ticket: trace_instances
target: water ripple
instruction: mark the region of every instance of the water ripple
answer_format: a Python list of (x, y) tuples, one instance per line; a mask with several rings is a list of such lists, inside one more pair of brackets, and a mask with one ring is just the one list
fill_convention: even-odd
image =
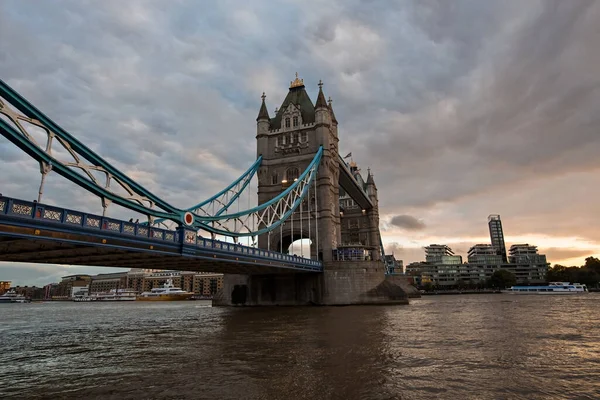
[(201, 307), (197, 302), (160, 304), (134, 303), (113, 304), (57, 303), (0, 305), (0, 393), (4, 398), (53, 399), (67, 398), (136, 399), (433, 399), (600, 399), (600, 318), (598, 307), (600, 296), (592, 294), (578, 298), (486, 295), (429, 297), (414, 301), (409, 307), (279, 308), (237, 309)]

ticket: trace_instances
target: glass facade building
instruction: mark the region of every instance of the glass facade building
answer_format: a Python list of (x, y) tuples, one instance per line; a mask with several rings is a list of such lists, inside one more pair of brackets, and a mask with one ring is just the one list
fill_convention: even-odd
[(491, 245), (496, 249), (498, 253), (502, 258), (502, 262), (508, 262), (503, 232), (502, 223), (499, 215), (488, 215), (488, 223), (490, 235)]

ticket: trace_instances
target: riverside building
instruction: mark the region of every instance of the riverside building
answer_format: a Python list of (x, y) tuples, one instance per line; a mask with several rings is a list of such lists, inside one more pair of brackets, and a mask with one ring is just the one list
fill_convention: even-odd
[(446, 245), (432, 244), (425, 247), (426, 262), (429, 263), (445, 264), (449, 257), (456, 257), (454, 253), (450, 247)]
[(171, 278), (174, 286), (179, 287), (186, 291), (191, 292), (198, 296), (208, 297), (213, 296), (223, 287), (223, 274), (199, 272), (179, 271), (171, 271), (167, 270), (157, 271), (132, 270), (127, 273), (128, 287), (139, 293), (146, 291), (150, 291), (154, 288), (159, 288)]
[(1, 295), (10, 290), (11, 285), (11, 281), (0, 281), (0, 295)]
[(113, 289), (124, 289), (128, 287), (127, 276), (127, 272), (122, 272), (120, 273), (116, 273), (100, 274), (91, 277), (88, 293), (92, 294), (97, 293), (108, 292)]
[(537, 284), (545, 282), (549, 265), (545, 255), (538, 253), (537, 247), (529, 244), (515, 244), (511, 246), (507, 258), (501, 221), (499, 215), (489, 215), (488, 220), (491, 244), (477, 244), (471, 247), (468, 252), (468, 262), (463, 263), (461, 257), (455, 255), (451, 248), (445, 245), (433, 244), (424, 248), (426, 261), (408, 264), (406, 268), (406, 274), (415, 276), (415, 282), (421, 286), (428, 284), (439, 287), (479, 286), (485, 284), (497, 270), (504, 269), (514, 274), (518, 284)]

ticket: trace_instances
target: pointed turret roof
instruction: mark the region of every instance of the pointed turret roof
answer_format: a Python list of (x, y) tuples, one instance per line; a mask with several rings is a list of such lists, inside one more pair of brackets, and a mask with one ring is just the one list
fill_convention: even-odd
[(319, 85), (319, 91), (317, 100), (315, 105), (315, 109), (322, 108), (320, 107), (328, 108), (328, 106), (323, 93), (322, 88), (323, 84), (322, 81), (319, 81), (318, 87)]
[(288, 94), (279, 108), (277, 113), (271, 121), (270, 129), (280, 129), (282, 116), (284, 112), (290, 104), (293, 104), (300, 108), (303, 123), (315, 123), (315, 115), (313, 103), (307, 93), (304, 85), (303, 80), (299, 79), (296, 74), (296, 79), (291, 82)]
[(331, 115), (331, 120), (337, 124), (338, 122), (335, 116), (332, 106), (332, 100), (330, 96), (328, 100), (328, 105)]
[(371, 168), (367, 169), (367, 185), (374, 185), (375, 183), (375, 179), (373, 179), (373, 174), (371, 174)]
[(256, 120), (258, 121), (262, 119), (270, 120), (270, 119), (267, 108), (265, 103), (265, 99), (266, 97), (264, 91), (261, 97), (262, 97), (262, 103), (258, 116)]
[(372, 174), (371, 173), (370, 169), (368, 169), (368, 170), (367, 185), (375, 185), (374, 179)]

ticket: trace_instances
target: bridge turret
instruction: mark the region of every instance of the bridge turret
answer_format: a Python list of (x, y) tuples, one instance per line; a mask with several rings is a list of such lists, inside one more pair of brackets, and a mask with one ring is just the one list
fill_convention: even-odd
[(375, 201), (377, 198), (377, 188), (372, 174), (370, 168), (368, 170), (368, 174), (366, 183), (366, 187), (367, 193), (369, 196), (371, 200), (375, 205)]
[(338, 137), (338, 122), (335, 116), (332, 106), (332, 101), (331, 97), (329, 97), (328, 102), (328, 106), (330, 113), (332, 124), (332, 132), (333, 130), (335, 136)]
[(314, 108), (315, 110), (315, 120), (316, 124), (322, 124), (331, 125), (332, 123), (331, 113), (322, 90), (323, 83), (319, 80), (319, 91), (316, 103)]
[(265, 99), (266, 97), (264, 91), (262, 95), (262, 102), (257, 119), (256, 118), (257, 124), (257, 157), (267, 152), (268, 141), (267, 137), (270, 126), (270, 119), (268, 111), (266, 106)]
[(381, 257), (381, 238), (379, 228), (379, 223), (378, 200), (377, 189), (372, 172), (369, 167), (366, 182), (366, 188), (367, 194), (373, 205), (373, 207), (367, 211), (367, 216), (369, 220), (369, 227), (370, 243), (378, 249), (373, 253), (374, 260), (379, 260)]

